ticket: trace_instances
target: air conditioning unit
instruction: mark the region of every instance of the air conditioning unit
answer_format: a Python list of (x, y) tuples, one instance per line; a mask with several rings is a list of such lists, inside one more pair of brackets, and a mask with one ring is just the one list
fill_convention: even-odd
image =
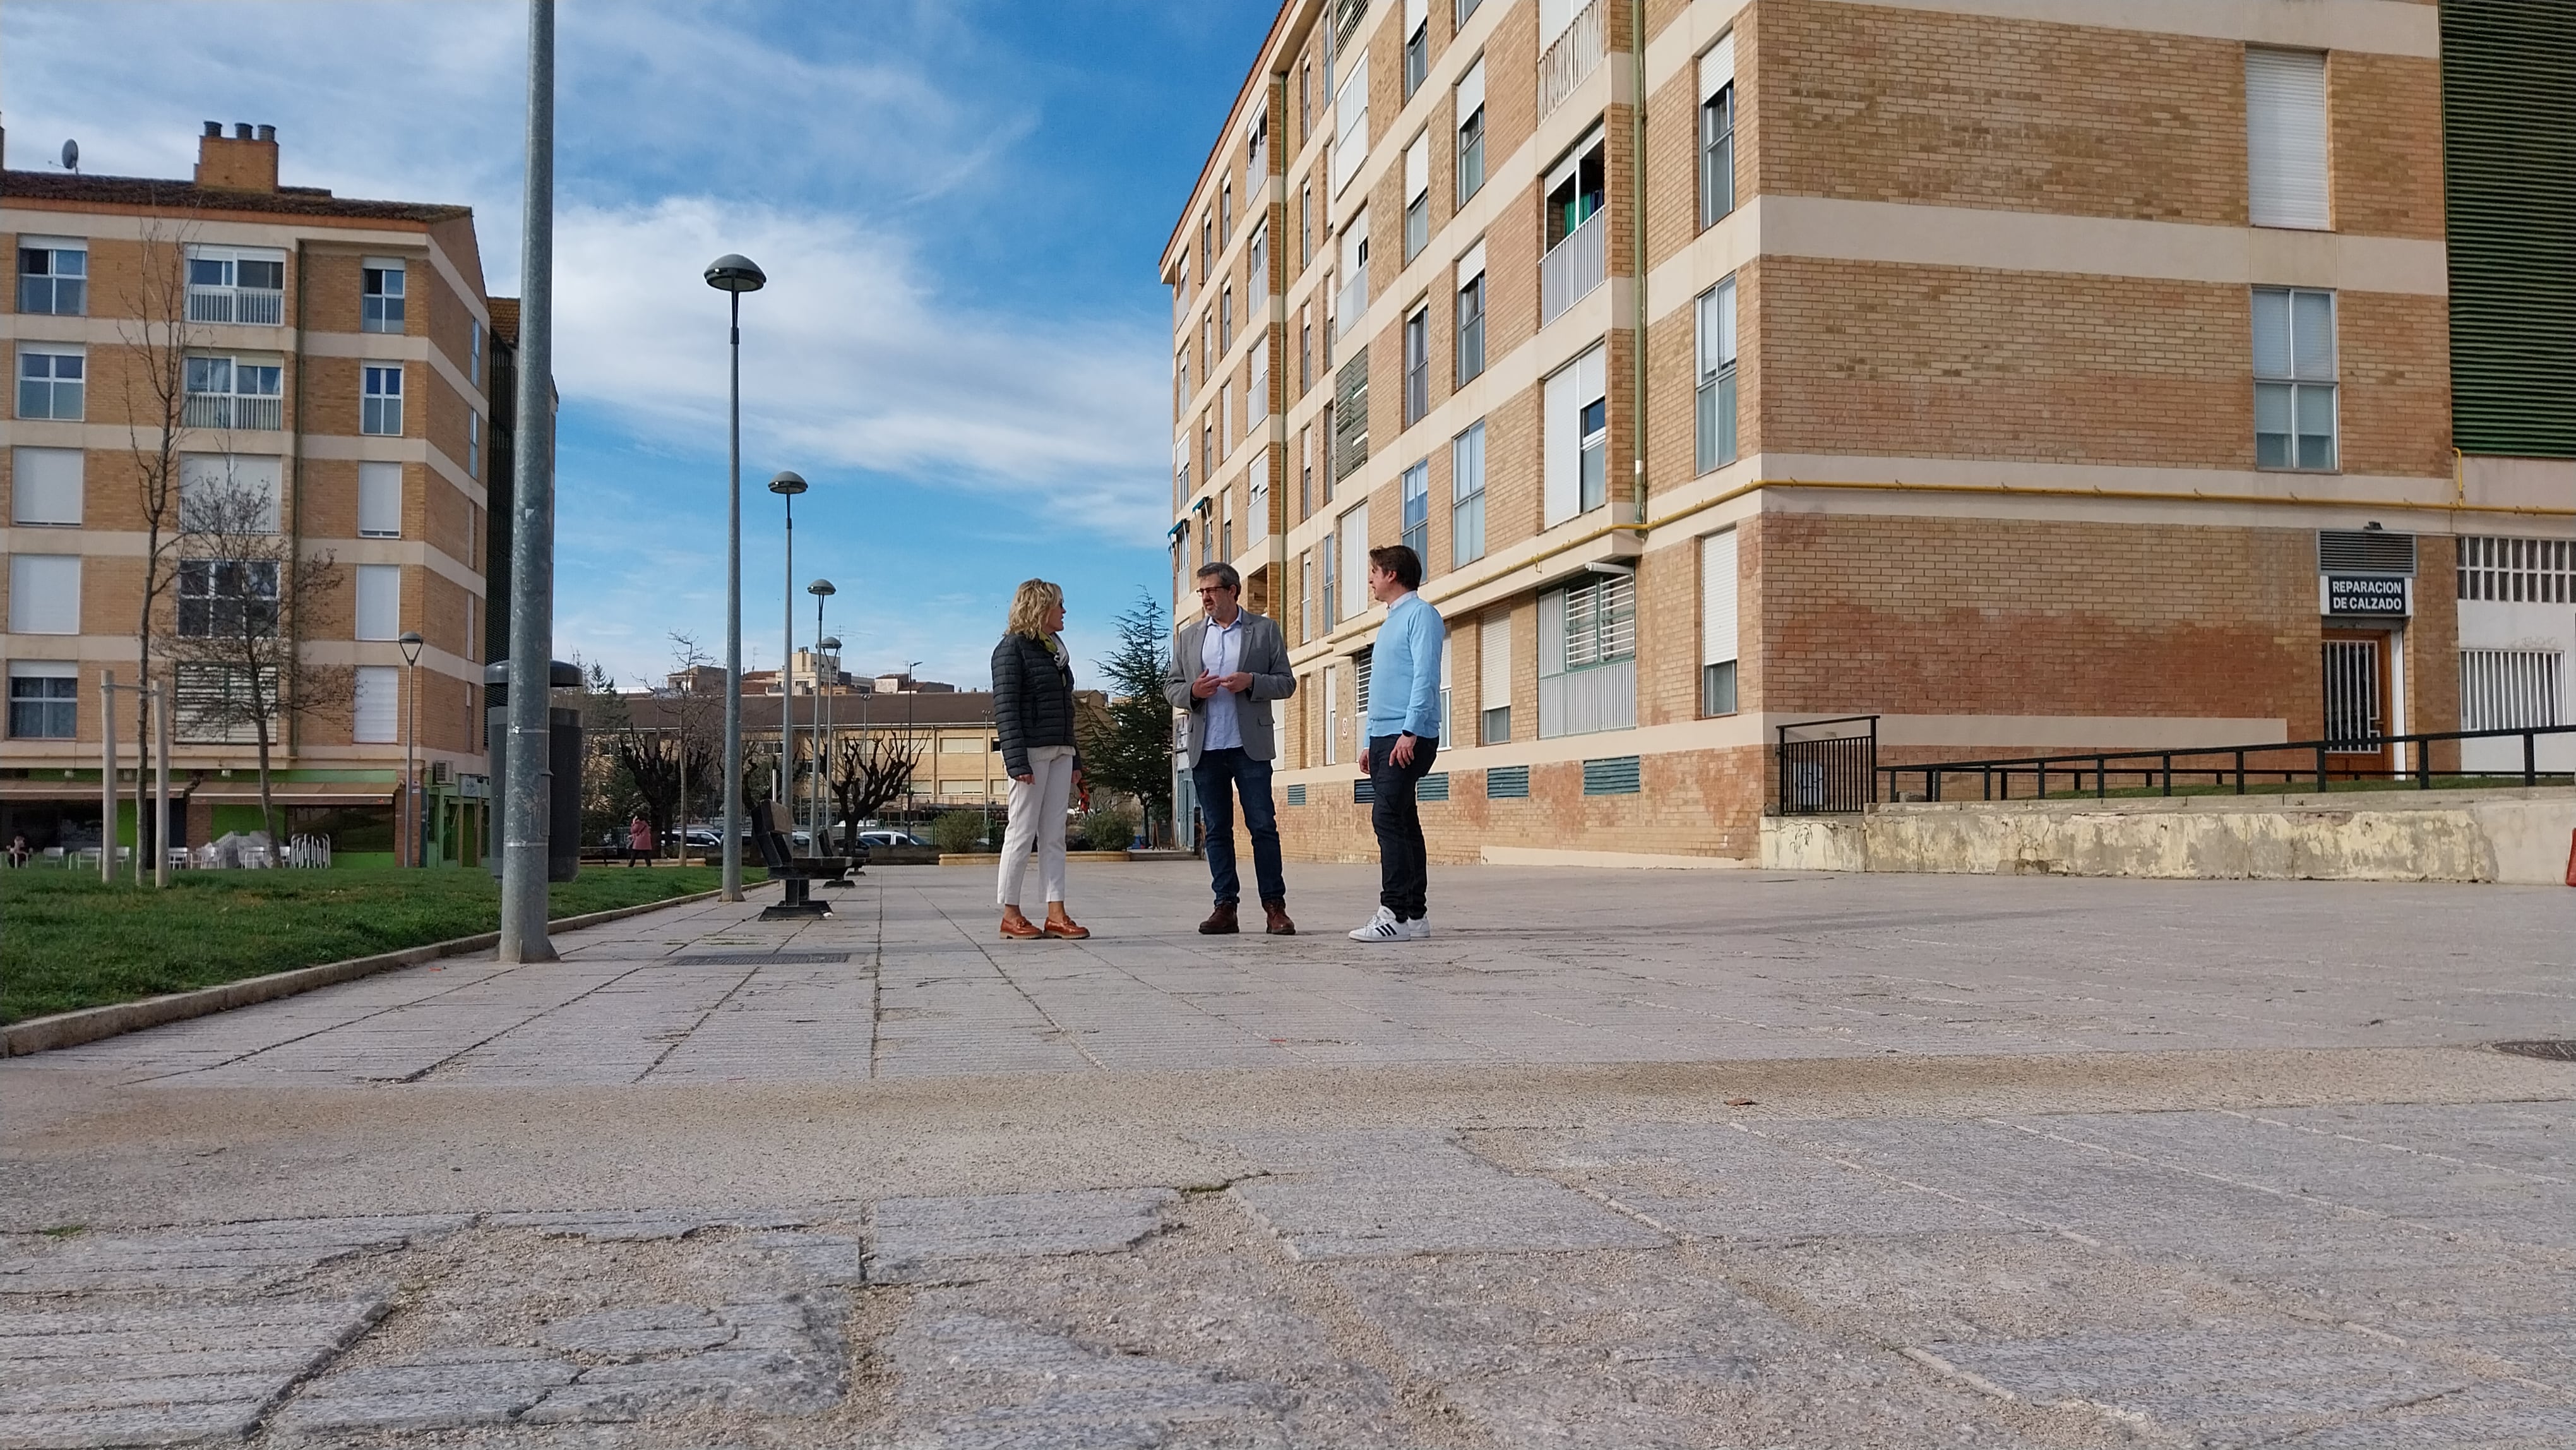
[(452, 779), (452, 771), (450, 763), (445, 761), (432, 761), (429, 776), (431, 784), (443, 785), (450, 784)]

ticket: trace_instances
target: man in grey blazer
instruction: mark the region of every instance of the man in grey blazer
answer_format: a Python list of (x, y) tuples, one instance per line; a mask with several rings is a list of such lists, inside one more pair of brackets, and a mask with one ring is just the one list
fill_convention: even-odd
[(1293, 696), (1295, 685), (1281, 628), (1275, 621), (1240, 608), (1241, 578), (1233, 566), (1219, 562), (1202, 565), (1196, 576), (1203, 616), (1177, 630), (1173, 660), (1166, 673), (1166, 695), (1173, 708), (1189, 711), (1187, 754), (1206, 831), (1205, 852), (1212, 878), (1215, 910), (1198, 928), (1204, 935), (1237, 933), (1239, 888), (1233, 833), (1234, 795), (1240, 794), (1245, 822), (1252, 839), (1256, 879), (1270, 934), (1293, 935), (1296, 930), (1286, 911), (1282, 855), (1270, 783), (1277, 744), (1270, 702)]

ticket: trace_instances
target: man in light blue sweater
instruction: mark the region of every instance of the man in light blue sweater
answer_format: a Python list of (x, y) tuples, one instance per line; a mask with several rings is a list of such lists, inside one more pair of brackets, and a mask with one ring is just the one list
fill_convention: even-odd
[(1384, 942), (1427, 939), (1427, 853), (1417, 811), (1416, 786), (1434, 763), (1440, 732), (1440, 671), (1447, 630), (1437, 610), (1417, 596), (1423, 572), (1419, 557), (1406, 545), (1371, 548), (1367, 580), (1371, 596), (1389, 607), (1373, 650), (1360, 769), (1373, 783), (1373, 824), (1381, 850), (1382, 887), (1380, 906), (1370, 921), (1349, 934), (1355, 941)]

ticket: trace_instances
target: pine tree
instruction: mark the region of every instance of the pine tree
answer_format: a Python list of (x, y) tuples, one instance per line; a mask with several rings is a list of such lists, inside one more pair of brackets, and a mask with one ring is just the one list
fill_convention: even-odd
[(1140, 589), (1136, 606), (1114, 618), (1119, 640), (1111, 656), (1094, 663), (1109, 686), (1112, 699), (1105, 717), (1091, 716), (1082, 746), (1085, 775), (1089, 785), (1133, 796), (1142, 804), (1149, 822), (1168, 819), (1172, 793), (1172, 713), (1162, 688), (1171, 640), (1165, 614), (1151, 594)]

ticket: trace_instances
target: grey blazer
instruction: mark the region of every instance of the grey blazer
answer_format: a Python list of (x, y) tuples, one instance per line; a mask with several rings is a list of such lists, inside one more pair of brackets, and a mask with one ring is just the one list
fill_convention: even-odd
[[(1236, 696), (1236, 720), (1248, 758), (1269, 762), (1276, 757), (1276, 740), (1271, 702), (1293, 696), (1296, 686), (1280, 625), (1272, 618), (1247, 610), (1241, 616), (1244, 633), (1239, 668), (1252, 676), (1249, 688)], [(1202, 671), (1205, 616), (1180, 627), (1166, 676), (1166, 697), (1174, 709), (1189, 711), (1187, 761), (1194, 769), (1203, 754), (1208, 702), (1193, 696), (1191, 686)]]

